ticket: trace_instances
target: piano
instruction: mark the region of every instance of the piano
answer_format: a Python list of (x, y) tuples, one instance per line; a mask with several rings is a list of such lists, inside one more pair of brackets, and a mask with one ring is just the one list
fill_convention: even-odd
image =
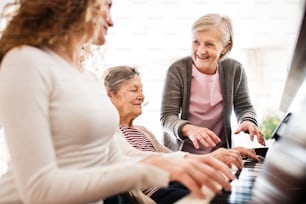
[(221, 195), (218, 195), (209, 203), (214, 204), (220, 204), (220, 203), (224, 204), (228, 203), (229, 204), (235, 204), (250, 203), (251, 199), (251, 194), (253, 187), (255, 181), (260, 172), (262, 171), (264, 162), (264, 154), (262, 157), (259, 157), (261, 161), (257, 162), (253, 161), (255, 160), (248, 159), (244, 160), (244, 165), (243, 169), (237, 171), (235, 174), (237, 178), (231, 183), (232, 185), (232, 190), (231, 192), (225, 191), (223, 191)]

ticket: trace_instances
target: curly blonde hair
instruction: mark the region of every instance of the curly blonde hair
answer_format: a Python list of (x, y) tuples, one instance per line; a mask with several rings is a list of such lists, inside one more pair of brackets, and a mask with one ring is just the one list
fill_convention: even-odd
[(78, 33), (81, 35), (86, 35), (86, 30), (96, 21), (99, 16), (99, 11), (102, 0), (16, 0), (17, 10), (11, 14), (10, 20), (3, 32), (0, 39), (0, 62), (1, 62), (5, 54), (11, 49), (17, 46), (24, 45), (29, 45), (37, 47), (48, 47), (56, 43), (65, 43), (69, 41), (70, 34), (74, 33)]

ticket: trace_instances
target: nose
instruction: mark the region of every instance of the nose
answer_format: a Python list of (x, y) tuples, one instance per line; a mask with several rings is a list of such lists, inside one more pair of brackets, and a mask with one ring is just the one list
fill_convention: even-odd
[(104, 14), (104, 18), (106, 21), (108, 27), (112, 27), (114, 25), (111, 15), (110, 8), (108, 8)]
[(199, 55), (207, 53), (206, 52), (206, 48), (204, 44), (200, 44), (202, 45), (199, 45), (197, 52)]
[(112, 27), (114, 25), (111, 15), (109, 14), (107, 18), (107, 23), (108, 27)]
[(137, 99), (142, 101), (143, 102), (145, 97), (143, 93), (141, 92), (140, 92), (137, 97)]

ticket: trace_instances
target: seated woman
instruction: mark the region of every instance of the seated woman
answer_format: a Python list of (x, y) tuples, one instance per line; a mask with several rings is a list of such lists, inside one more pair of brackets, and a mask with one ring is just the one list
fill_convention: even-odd
[[(108, 95), (119, 112), (120, 120), (120, 127), (121, 133), (130, 144), (137, 149), (147, 152), (159, 152), (170, 153), (172, 151), (158, 142), (156, 138), (152, 133), (142, 126), (134, 126), (133, 122), (142, 112), (142, 104), (144, 100), (144, 96), (142, 92), (142, 85), (139, 73), (135, 68), (124, 66), (119, 66), (108, 69), (104, 82)], [(144, 193), (153, 199), (156, 203), (173, 203), (190, 192), (181, 184), (177, 182), (171, 182), (167, 188), (152, 188), (144, 190)], [(205, 156), (212, 156), (224, 162), (230, 166), (234, 165), (240, 169), (242, 166), (241, 156), (237, 150), (228, 150), (221, 148)], [(250, 157), (255, 157), (257, 156), (250, 151), (246, 151)], [(125, 152), (129, 151), (134, 153), (136, 152), (126, 147), (124, 149)]]

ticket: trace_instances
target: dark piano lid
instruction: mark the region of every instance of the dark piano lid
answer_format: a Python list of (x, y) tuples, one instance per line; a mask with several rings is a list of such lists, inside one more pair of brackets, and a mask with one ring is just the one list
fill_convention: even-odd
[[(285, 85), (280, 105), (280, 110), (285, 113), (287, 112), (292, 102), (303, 83), (306, 76), (306, 16), (305, 11), (306, 5), (304, 5), (304, 14), (302, 15), (302, 19), (300, 28), (296, 43), (296, 44), (293, 56), (291, 62), (290, 68)], [(306, 95), (306, 93), (303, 94)]]

